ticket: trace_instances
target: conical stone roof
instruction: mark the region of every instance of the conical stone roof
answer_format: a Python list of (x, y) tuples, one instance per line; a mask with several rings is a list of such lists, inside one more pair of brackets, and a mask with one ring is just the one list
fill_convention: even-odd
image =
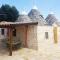
[(20, 15), (16, 21), (16, 22), (20, 22), (25, 23), (26, 22), (27, 23), (31, 22), (31, 20), (27, 14), (27, 12), (26, 11), (22, 11)]
[(38, 22), (39, 25), (46, 25), (47, 23), (44, 19), (44, 18), (37, 9), (33, 9), (29, 12), (28, 16), (32, 19), (32, 21)]
[(31, 22), (31, 20), (28, 15), (24, 15), (20, 14), (20, 16), (19, 16), (17, 21), (15, 22), (25, 22), (23, 23), (27, 22), (25, 23)]
[(58, 21), (58, 19), (53, 15), (55, 14), (50, 14), (45, 18), (47, 19), (45, 19), (48, 24), (48, 25), (52, 25), (53, 23)]

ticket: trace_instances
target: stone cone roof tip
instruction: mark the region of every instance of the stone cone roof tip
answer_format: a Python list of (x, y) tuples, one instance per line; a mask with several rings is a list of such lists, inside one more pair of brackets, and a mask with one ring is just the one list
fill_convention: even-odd
[(33, 14), (34, 15), (40, 15), (40, 14), (39, 10), (35, 9), (31, 9), (31, 10), (28, 14), (28, 16)]

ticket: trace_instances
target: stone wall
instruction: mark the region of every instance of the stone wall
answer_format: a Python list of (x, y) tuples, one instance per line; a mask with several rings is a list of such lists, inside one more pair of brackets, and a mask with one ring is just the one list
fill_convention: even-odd
[(37, 25), (29, 25), (28, 27), (27, 34), (27, 38), (28, 48), (35, 49), (39, 48), (38, 47), (37, 40)]
[(16, 33), (16, 39), (19, 39), (21, 42), (23, 47), (25, 47), (25, 43), (26, 37), (26, 27), (24, 26), (19, 26), (17, 27), (16, 28), (17, 32)]
[[(17, 34), (16, 39), (19, 39), (22, 43), (22, 45), (26, 47), (26, 43), (27, 45), (27, 47), (33, 49), (44, 51), (44, 52), (49, 53), (55, 52), (59, 50), (60, 52), (60, 27), (57, 27), (57, 43), (53, 42), (55, 41), (54, 38), (54, 27), (52, 26), (44, 26), (32, 25), (28, 25), (28, 27), (24, 26), (22, 26), (16, 27), (17, 31)], [(46, 40), (45, 32), (48, 32), (48, 38)], [(26, 30), (27, 28), (27, 32)]]

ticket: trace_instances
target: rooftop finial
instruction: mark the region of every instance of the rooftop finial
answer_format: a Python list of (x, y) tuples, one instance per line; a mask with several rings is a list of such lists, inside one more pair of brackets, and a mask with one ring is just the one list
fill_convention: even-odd
[(33, 9), (38, 9), (36, 5), (35, 6), (34, 4)]
[(54, 14), (55, 13), (51, 11), (50, 14)]
[(33, 0), (33, 9), (38, 9), (36, 5), (36, 0)]

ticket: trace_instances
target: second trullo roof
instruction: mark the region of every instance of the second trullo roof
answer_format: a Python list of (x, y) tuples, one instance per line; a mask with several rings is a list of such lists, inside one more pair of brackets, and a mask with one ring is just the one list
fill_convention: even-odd
[(54, 25), (52, 24), (58, 21), (58, 20), (55, 16), (54, 14), (48, 14), (48, 15), (45, 20), (47, 20), (45, 21), (49, 24), (47, 25)]

